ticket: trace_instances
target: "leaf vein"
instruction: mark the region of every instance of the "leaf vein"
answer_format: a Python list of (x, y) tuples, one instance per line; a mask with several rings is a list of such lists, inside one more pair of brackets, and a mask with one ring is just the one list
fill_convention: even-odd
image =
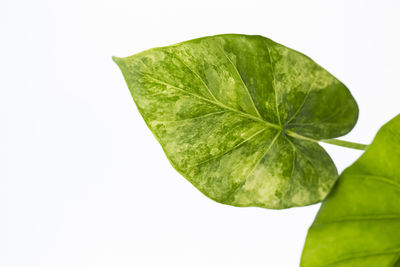
[(367, 178), (375, 180), (392, 185), (398, 189), (400, 190), (400, 183), (395, 181), (392, 179), (388, 177), (382, 176), (371, 175), (365, 174), (349, 174), (347, 173), (346, 175), (354, 177), (360, 179)]
[(281, 127), (277, 125), (267, 121), (261, 118), (256, 117), (250, 114), (242, 112), (242, 111), (229, 107), (219, 102), (216, 102), (212, 100), (206, 98), (197, 94), (195, 94), (186, 90), (168, 83), (148, 75), (143, 76), (145, 77), (163, 85), (168, 86), (182, 92), (202, 100), (218, 106), (223, 108), (237, 113), (242, 116), (249, 118), (253, 120), (262, 122), (271, 127), (277, 129), (281, 129)]
[(400, 220), (400, 214), (383, 214), (381, 215), (368, 215), (350, 216), (344, 217), (337, 219), (329, 221), (324, 221), (313, 224), (313, 226), (319, 226), (329, 224), (343, 223), (350, 222), (374, 221), (387, 220)]
[(189, 69), (201, 82), (207, 90), (211, 96), (214, 100), (214, 101), (219, 102), (215, 96), (212, 92), (209, 87), (205, 82), (203, 78), (189, 66), (184, 62), (185, 61), (178, 56), (176, 54), (175, 57), (185, 65), (185, 67)]
[(239, 71), (237, 67), (232, 61), (226, 53), (222, 46), (221, 49), (221, 50), (224, 55), (233, 67), (240, 79), (242, 84), (246, 90), (246, 91), (254, 109), (259, 117), (262, 118), (262, 117), (258, 109), (255, 104), (254, 100), (251, 94), (249, 89), (245, 83), (242, 76)]
[(276, 87), (275, 69), (273, 65), (270, 51), (269, 44), (266, 44), (266, 46), (270, 63), (271, 67), (271, 71), (273, 79), (272, 84), (274, 91), (275, 99), (275, 103), (276, 115), (278, 119), (279, 124), (282, 125), (281, 123), (279, 110), (278, 103), (278, 99)]
[(395, 254), (400, 252), (400, 248), (395, 248), (395, 249), (379, 252), (362, 252), (357, 254), (359, 255), (352, 255), (347, 257), (343, 257), (336, 260), (323, 265), (325, 267), (334, 265), (338, 263), (347, 261), (355, 259), (363, 258), (372, 257), (390, 254)]
[(234, 146), (228, 150), (220, 154), (213, 157), (209, 158), (194, 165), (194, 166), (198, 166), (207, 162), (214, 160), (223, 156), (239, 147), (245, 143), (249, 141), (267, 129), (268, 128), (264, 128), (258, 131), (254, 134), (241, 142)]
[(291, 191), (292, 193), (293, 185), (293, 178), (295, 169), (297, 164), (296, 165), (297, 159), (296, 161), (297, 155), (297, 149), (295, 145), (293, 143), (289, 138), (285, 136), (285, 138), (290, 144), (292, 148), (293, 154), (292, 168), (291, 173), (289, 180), (291, 181), (290, 184), (288, 191), (286, 192), (286, 196), (290, 196)]
[(269, 152), (276, 141), (281, 133), (281, 131), (279, 131), (275, 136), (264, 153), (263, 153), (261, 157), (257, 159), (256, 163), (245, 177), (241, 183), (236, 187), (232, 193), (230, 193), (228, 197), (230, 197), (234, 195), (243, 187), (247, 180), (253, 172), (261, 162), (262, 160), (268, 153)]
[(288, 124), (297, 117), (298, 114), (303, 108), (307, 99), (308, 98), (311, 91), (315, 83), (316, 79), (316, 77), (314, 80), (307, 91), (307, 92), (300, 106), (299, 107), (290, 119), (285, 123), (287, 125)]
[(162, 121), (158, 120), (152, 120), (152, 122), (166, 123), (183, 122), (187, 121), (194, 120), (201, 118), (203, 118), (219, 114), (225, 113), (227, 111), (217, 111), (219, 112), (214, 112), (205, 114), (198, 116), (185, 119), (179, 120)]

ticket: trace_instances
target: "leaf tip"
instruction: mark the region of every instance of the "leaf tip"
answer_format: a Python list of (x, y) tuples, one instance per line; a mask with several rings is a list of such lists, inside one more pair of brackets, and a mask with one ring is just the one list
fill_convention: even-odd
[(112, 60), (117, 64), (120, 62), (122, 58), (114, 56), (112, 56)]

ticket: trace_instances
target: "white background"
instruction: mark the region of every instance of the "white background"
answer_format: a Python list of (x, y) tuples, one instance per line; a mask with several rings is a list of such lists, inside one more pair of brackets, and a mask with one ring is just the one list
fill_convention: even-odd
[[(111, 60), (111, 56), (127, 56), (152, 47), (163, 46), (202, 36), (224, 33), (260, 34), (307, 54), (346, 84), (359, 103), (360, 115), (356, 128), (345, 139), (368, 144), (380, 126), (399, 113), (400, 27), (400, 1), (250, 1), (220, 1), (214, 0), (192, 1), (72, 0), (68, 1), (40, 0), (0, 0), (0, 267), (119, 266), (157, 267), (276, 266), (298, 266), (306, 232), (320, 205), (279, 211), (256, 208), (236, 208), (215, 203), (201, 194), (172, 168), (155, 139), (145, 125), (132, 100), (119, 69)], [(361, 154), (357, 151), (325, 145), (341, 172)]]

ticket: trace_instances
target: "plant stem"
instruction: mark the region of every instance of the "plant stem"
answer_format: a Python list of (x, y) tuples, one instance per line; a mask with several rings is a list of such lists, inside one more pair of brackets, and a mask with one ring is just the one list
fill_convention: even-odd
[(326, 140), (322, 140), (319, 142), (323, 142), (326, 143), (340, 146), (355, 149), (362, 150), (366, 150), (368, 146), (368, 145), (351, 142), (342, 140), (334, 139), (330, 139)]

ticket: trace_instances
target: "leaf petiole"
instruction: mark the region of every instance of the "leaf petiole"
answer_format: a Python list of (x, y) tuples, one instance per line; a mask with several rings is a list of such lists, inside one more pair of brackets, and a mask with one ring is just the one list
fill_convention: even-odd
[(301, 139), (318, 143), (318, 142), (322, 142), (330, 144), (344, 147), (349, 148), (361, 150), (366, 150), (368, 146), (368, 145), (351, 142), (337, 139), (333, 139), (319, 140), (314, 139), (304, 136), (298, 134), (289, 130), (284, 131), (290, 136), (300, 139)]
[(320, 141), (326, 143), (340, 146), (355, 149), (362, 150), (366, 150), (368, 146), (368, 145), (357, 143), (347, 141), (336, 139), (330, 139), (326, 140), (322, 140)]

